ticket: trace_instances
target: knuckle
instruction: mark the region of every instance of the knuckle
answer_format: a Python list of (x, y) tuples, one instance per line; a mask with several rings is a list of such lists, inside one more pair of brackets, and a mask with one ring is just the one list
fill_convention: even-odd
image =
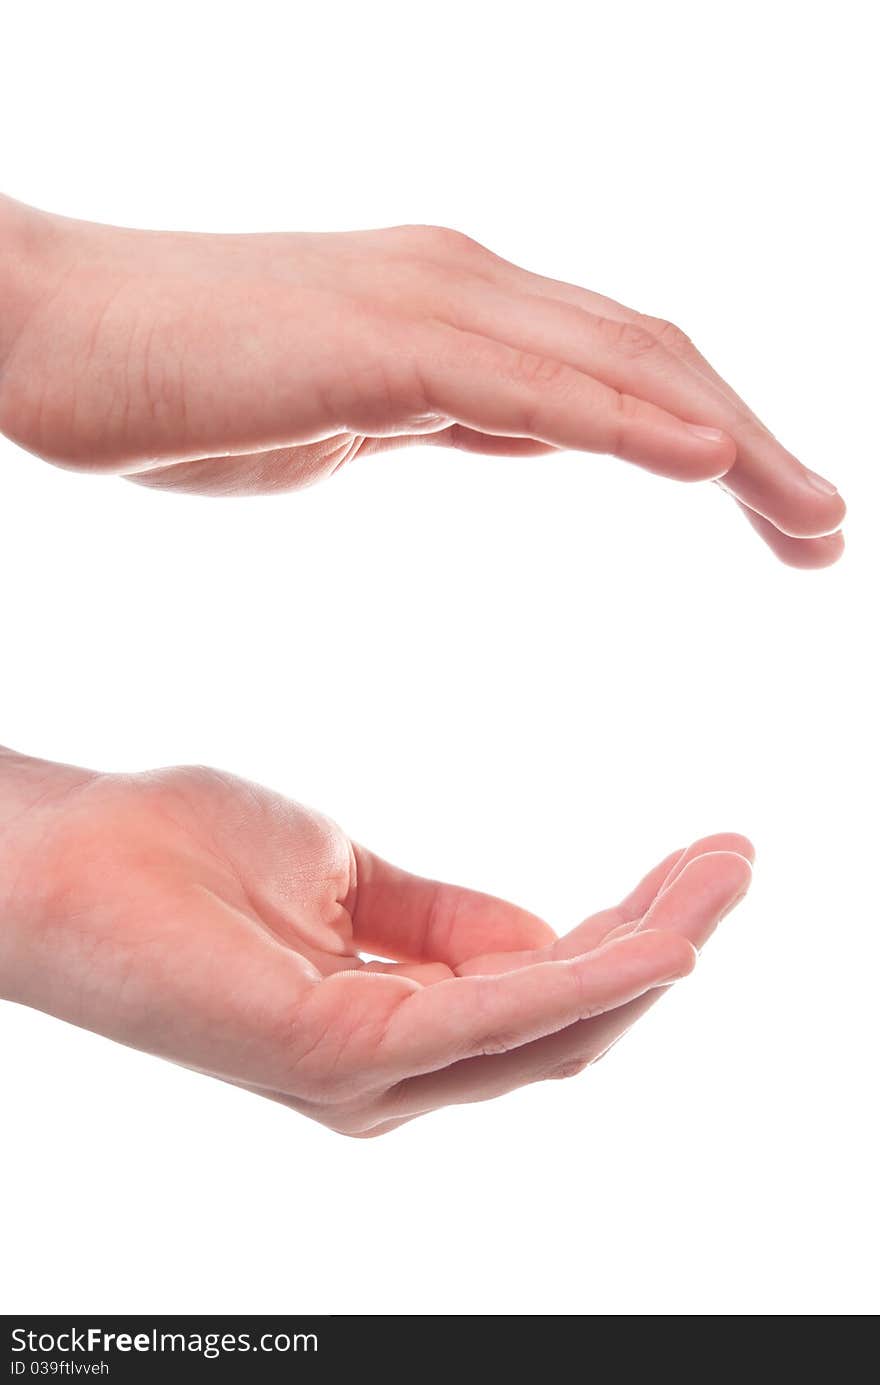
[(468, 235), (452, 227), (429, 224), (401, 228), (419, 247), (426, 246), (435, 252), (448, 256), (461, 257), (466, 255), (473, 257), (486, 253), (483, 247)]
[(635, 396), (616, 390), (613, 397), (613, 414), (609, 422), (608, 437), (608, 445), (610, 453), (618, 455), (625, 450), (631, 423), (638, 419), (641, 409), (641, 403)]
[(527, 385), (537, 387), (558, 387), (565, 384), (571, 376), (570, 368), (560, 361), (533, 352), (517, 352), (513, 368), (516, 379)]
[(621, 422), (625, 423), (640, 416), (642, 409), (642, 401), (635, 396), (624, 391), (616, 391), (614, 398), (614, 407)]
[(649, 317), (642, 319), (646, 328), (654, 337), (657, 342), (671, 351), (686, 354), (694, 352), (694, 345), (688, 334), (671, 321), (660, 318)]
[(655, 352), (660, 344), (657, 337), (645, 327), (633, 321), (620, 321), (612, 319), (600, 319), (600, 332), (606, 344), (614, 351), (627, 358), (637, 358)]

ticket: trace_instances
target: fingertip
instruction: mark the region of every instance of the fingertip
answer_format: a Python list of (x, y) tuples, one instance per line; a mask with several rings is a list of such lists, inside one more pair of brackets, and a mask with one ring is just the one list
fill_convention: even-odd
[(756, 853), (754, 845), (748, 838), (741, 834), (733, 832), (722, 832), (709, 835), (694, 842), (689, 851), (694, 858), (711, 853), (733, 853), (745, 858), (750, 864), (754, 863)]
[(840, 528), (846, 515), (846, 503), (834, 485), (805, 467), (801, 467), (798, 490), (799, 504), (790, 521), (788, 517), (782, 527), (789, 536), (799, 538), (825, 537), (834, 533)]
[(731, 851), (714, 851), (693, 857), (660, 894), (645, 918), (645, 931), (667, 930), (687, 938), (692, 944), (701, 949), (727, 914), (735, 907), (748, 891), (752, 876), (751, 863), (746, 857)]
[(783, 531), (763, 516), (752, 510), (742, 502), (737, 503), (751, 525), (778, 559), (787, 566), (801, 570), (823, 569), (836, 563), (845, 551), (844, 535), (838, 531), (811, 537), (794, 536)]
[(739, 886), (734, 903), (745, 894), (751, 886), (753, 878), (753, 858), (734, 852), (727, 853), (720, 853), (726, 858), (724, 862), (724, 871), (731, 885), (735, 884)]
[(650, 940), (652, 949), (652, 958), (663, 973), (662, 978), (653, 983), (658, 986), (664, 985), (690, 974), (696, 966), (698, 959), (697, 949), (689, 939), (682, 934), (660, 930), (647, 929), (638, 935), (641, 942)]
[[(722, 854), (732, 854), (740, 857), (751, 865), (755, 857), (755, 850), (750, 840), (739, 833), (717, 833), (698, 839), (688, 847), (667, 875), (658, 894), (658, 899), (669, 891), (677, 882), (687, 868), (697, 860)], [(710, 875), (714, 874), (714, 868), (710, 867)]]
[(696, 967), (699, 960), (699, 954), (697, 948), (687, 938), (682, 938), (682, 942), (686, 945), (682, 950), (681, 966), (679, 973), (680, 978), (692, 973)]
[(679, 479), (697, 481), (721, 480), (731, 469), (737, 460), (737, 447), (732, 437), (720, 429), (696, 424), (685, 424), (684, 427), (690, 436), (699, 440), (700, 446), (691, 459), (687, 470)]
[(813, 537), (800, 538), (780, 534), (780, 543), (775, 550), (777, 555), (784, 564), (796, 569), (807, 570), (816, 570), (826, 568), (838, 562), (845, 549), (845, 540), (843, 534), (839, 532)]
[(686, 864), (675, 883), (683, 888), (702, 884), (714, 894), (723, 897), (734, 895), (738, 899), (750, 886), (753, 875), (751, 858), (736, 851), (725, 849), (701, 853)]
[(548, 924), (542, 920), (535, 918), (531, 924), (531, 939), (524, 944), (523, 950), (535, 950), (549, 946), (559, 941), (559, 934)]
[(727, 475), (736, 462), (737, 448), (733, 438), (723, 430), (685, 421), (679, 416), (629, 395), (619, 395), (616, 410), (609, 424), (610, 453), (654, 473), (681, 482), (717, 481)]

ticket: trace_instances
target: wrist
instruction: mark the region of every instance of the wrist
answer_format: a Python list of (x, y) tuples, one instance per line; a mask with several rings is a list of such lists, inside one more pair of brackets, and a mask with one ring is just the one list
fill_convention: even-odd
[(26, 980), (33, 967), (35, 947), (40, 930), (40, 921), (57, 917), (59, 897), (63, 897), (63, 853), (64, 827), (76, 800), (76, 791), (98, 776), (70, 766), (53, 764), (0, 747), (0, 999), (27, 1003), (28, 991)]
[(0, 194), (0, 381), (3, 369), (33, 312), (37, 309), (58, 276), (60, 229), (57, 218)]
[(6, 747), (0, 747), (0, 1000), (18, 1001), (22, 997), (21, 982), (28, 931), (23, 919), (29, 908), (27, 897), (30, 882), (25, 881), (23, 891), (21, 815), (22, 788), (29, 776), (29, 759)]

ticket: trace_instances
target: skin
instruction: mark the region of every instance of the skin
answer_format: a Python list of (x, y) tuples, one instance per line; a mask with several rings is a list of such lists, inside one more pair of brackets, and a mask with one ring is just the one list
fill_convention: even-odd
[[(751, 881), (752, 845), (734, 833), (708, 837), (666, 857), (620, 904), (593, 916), (559, 939), (542, 919), (499, 899), (405, 873), (353, 842), (328, 819), (256, 785), (204, 767), (187, 767), (137, 775), (101, 774), (0, 751), (0, 995), (262, 1095), (350, 1136), (376, 1136), (439, 1107), (493, 1098), (530, 1082), (573, 1075), (602, 1056), (673, 982), (692, 971), (699, 950)], [(365, 962), (361, 951), (393, 960)]]
[[(692, 970), (698, 950), (748, 886), (752, 847), (733, 833), (707, 838), (664, 859), (626, 899), (557, 939), (546, 923), (508, 903), (401, 872), (356, 844), (325, 818), (253, 785), (199, 767), (120, 777), (49, 764), (0, 751), (0, 985), (4, 996), (267, 1096), (349, 1135), (378, 1135), (439, 1106), (488, 1099), (531, 1081), (574, 1074), (603, 1055), (672, 982)], [(841, 555), (843, 503), (835, 489), (788, 454), (678, 329), (594, 293), (521, 270), (456, 232), (427, 226), (327, 235), (214, 236), (133, 231), (72, 221), (0, 199), (0, 430), (26, 450), (70, 470), (116, 473), (140, 484), (213, 496), (296, 490), (382, 448), (429, 442), (484, 454), (536, 454), (562, 448), (611, 454), (672, 479), (723, 483), (775, 554), (797, 567), (823, 567)]]
[(130, 230), (73, 221), (0, 199), (0, 274), (5, 294), (0, 326), (0, 430), (22, 447), (68, 469), (119, 473), (143, 485), (216, 496), (292, 490), (319, 480), (356, 458), (390, 446), (429, 442), (485, 454), (537, 454), (559, 448), (611, 454), (672, 479), (722, 483), (775, 554), (794, 567), (822, 567), (841, 556), (844, 504), (835, 487), (807, 469), (784, 448), (673, 324), (636, 312), (602, 295), (517, 268), (457, 231), (419, 226), (333, 234), (205, 235)]

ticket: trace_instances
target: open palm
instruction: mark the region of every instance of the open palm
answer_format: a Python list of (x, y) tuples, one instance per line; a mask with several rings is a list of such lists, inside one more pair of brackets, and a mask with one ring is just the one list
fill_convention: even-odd
[(537, 917), (489, 896), (405, 874), (353, 843), (332, 822), (263, 788), (209, 769), (183, 768), (142, 775), (97, 775), (5, 753), (0, 758), (0, 857), (5, 928), (0, 964), (4, 995), (100, 1033), (277, 1099), (345, 1134), (375, 1135), (439, 1106), (494, 1097), (530, 1081), (572, 1074), (604, 1053), (672, 981), (693, 969), (697, 949), (749, 885), (751, 845), (734, 834), (707, 838), (661, 862), (621, 904), (587, 920), (561, 939)]

